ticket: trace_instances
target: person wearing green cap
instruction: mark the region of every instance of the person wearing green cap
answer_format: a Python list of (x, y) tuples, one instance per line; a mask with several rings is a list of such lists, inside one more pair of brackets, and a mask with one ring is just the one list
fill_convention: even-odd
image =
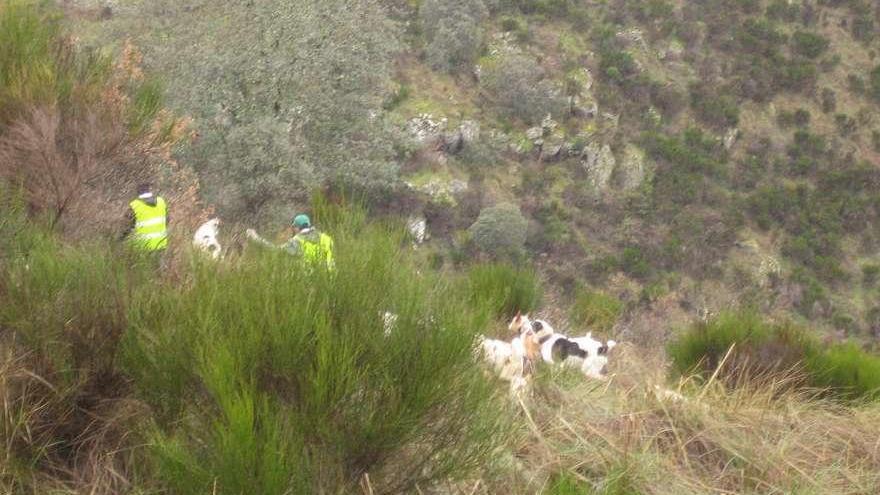
[(259, 236), (253, 229), (248, 229), (246, 233), (253, 240), (269, 247), (284, 249), (290, 254), (301, 257), (305, 261), (313, 266), (321, 264), (325, 265), (327, 269), (333, 271), (335, 267), (333, 251), (334, 243), (332, 238), (327, 234), (319, 231), (313, 226), (309, 217), (305, 214), (298, 214), (293, 219), (291, 223), (295, 231), (295, 235), (285, 243), (281, 245), (275, 245)]

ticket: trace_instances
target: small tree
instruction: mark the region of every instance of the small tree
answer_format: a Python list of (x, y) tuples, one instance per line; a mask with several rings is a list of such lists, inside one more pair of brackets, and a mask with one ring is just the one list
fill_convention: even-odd
[(489, 253), (495, 256), (510, 256), (519, 254), (523, 248), (526, 238), (528, 223), (517, 206), (509, 203), (502, 203), (482, 210), (477, 220), (469, 229), (472, 240), (478, 249), (485, 253)]
[(428, 43), (426, 47), (426, 59), (431, 66), (437, 69), (453, 72), (464, 69), (472, 64), (478, 55), (483, 43), (483, 31), (481, 25), (488, 15), (488, 11), (481, 0), (426, 0), (420, 7), (419, 12), (422, 24)]
[(487, 97), (500, 113), (508, 117), (520, 119), (529, 124), (536, 123), (548, 114), (559, 116), (564, 113), (567, 103), (560, 90), (545, 75), (543, 68), (532, 58), (521, 53), (514, 52), (504, 54), (487, 67), (480, 82), (487, 93)]

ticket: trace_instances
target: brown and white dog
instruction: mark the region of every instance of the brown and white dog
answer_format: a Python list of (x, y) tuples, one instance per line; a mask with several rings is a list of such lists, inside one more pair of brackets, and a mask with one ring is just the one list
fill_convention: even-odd
[(608, 351), (616, 345), (616, 341), (610, 340), (605, 343), (592, 338), (591, 333), (581, 337), (571, 338), (556, 332), (550, 324), (543, 320), (531, 320), (528, 315), (517, 315), (508, 326), (510, 330), (518, 333), (527, 349), (526, 354), (535, 361), (538, 355), (546, 363), (576, 365), (588, 377), (599, 379), (605, 379)]

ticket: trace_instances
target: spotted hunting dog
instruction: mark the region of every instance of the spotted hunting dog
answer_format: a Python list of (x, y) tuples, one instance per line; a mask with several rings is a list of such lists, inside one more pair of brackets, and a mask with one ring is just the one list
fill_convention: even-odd
[(617, 343), (611, 339), (605, 343), (592, 338), (591, 332), (581, 337), (568, 337), (555, 331), (551, 325), (544, 320), (531, 320), (528, 315), (522, 315), (518, 314), (511, 322), (509, 326), (510, 330), (518, 333), (520, 337), (537, 343), (538, 353), (532, 352), (530, 357), (534, 359), (540, 354), (541, 361), (553, 364), (564, 364), (578, 367), (583, 374), (591, 378), (600, 379), (605, 379), (608, 353)]

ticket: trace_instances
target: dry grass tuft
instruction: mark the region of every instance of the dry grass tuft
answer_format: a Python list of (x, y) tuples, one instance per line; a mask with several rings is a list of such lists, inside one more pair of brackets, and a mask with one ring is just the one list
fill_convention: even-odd
[(729, 390), (716, 380), (699, 386), (694, 380), (682, 380), (676, 389), (668, 390), (660, 358), (634, 348), (622, 347), (614, 362), (616, 370), (609, 383), (583, 382), (564, 373), (540, 378), (533, 401), (523, 405), (524, 422), (532, 425), (528, 434), (515, 445), (516, 452), (527, 475), (519, 494), (547, 490), (551, 480), (563, 475), (598, 493), (672, 494), (709, 493), (778, 493), (867, 494), (880, 492), (880, 404), (848, 406), (817, 398), (811, 391), (792, 392), (786, 382), (797, 378), (788, 376)]

